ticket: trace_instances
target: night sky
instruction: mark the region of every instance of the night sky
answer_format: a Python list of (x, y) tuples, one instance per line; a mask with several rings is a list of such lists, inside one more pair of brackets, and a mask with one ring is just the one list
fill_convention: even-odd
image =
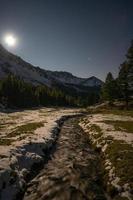
[(107, 72), (110, 71), (116, 76), (118, 72), (119, 65), (124, 61), (127, 50), (133, 37), (133, 0), (0, 0), (0, 40), (3, 44), (3, 36), (7, 33), (12, 33), (17, 37), (18, 41), (16, 46), (8, 48), (10, 51), (20, 56), (25, 60), (35, 65), (49, 70), (68, 71), (77, 76), (84, 77), (96, 76), (104, 80)]

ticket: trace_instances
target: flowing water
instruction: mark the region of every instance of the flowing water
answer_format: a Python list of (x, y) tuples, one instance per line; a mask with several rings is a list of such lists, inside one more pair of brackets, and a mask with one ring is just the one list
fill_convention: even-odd
[(93, 151), (89, 142), (89, 138), (80, 127), (78, 124), (78, 118), (73, 118), (67, 120), (62, 127), (59, 137), (57, 141), (56, 148), (55, 152), (52, 154), (51, 158), (38, 175), (29, 183), (23, 199), (26, 200), (102, 200), (106, 199), (104, 193), (102, 186), (100, 164), (100, 159), (97, 153)]

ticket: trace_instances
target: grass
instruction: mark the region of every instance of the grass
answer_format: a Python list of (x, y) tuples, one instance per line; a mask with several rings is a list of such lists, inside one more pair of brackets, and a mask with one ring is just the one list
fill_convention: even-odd
[(117, 115), (129, 116), (133, 117), (133, 110), (121, 110), (114, 109), (107, 111), (112, 114)]
[(3, 129), (3, 126), (0, 125), (0, 129)]
[(94, 134), (93, 137), (96, 139), (100, 138), (102, 135), (103, 134), (101, 129), (98, 125), (94, 124), (93, 123), (89, 129), (91, 131), (95, 133), (96, 132), (98, 134)]
[[(115, 176), (120, 178), (119, 184), (120, 186), (124, 186), (127, 182), (132, 190), (133, 186), (133, 146), (123, 142), (125, 141), (116, 140), (111, 136), (110, 135), (104, 138), (100, 136), (102, 136), (102, 130), (95, 124), (89, 129), (95, 132), (98, 132), (98, 135), (92, 135), (98, 138), (98, 140), (97, 140), (99, 144), (101, 143), (102, 145), (102, 141), (105, 141), (108, 145), (103, 155), (103, 178), (105, 189), (110, 196), (115, 200), (126, 200), (129, 198), (119, 196), (119, 193), (117, 189), (110, 183), (109, 178), (109, 171), (104, 168), (104, 164), (105, 158), (109, 159), (112, 164), (112, 167), (114, 167)], [(119, 110), (115, 108), (98, 108), (96, 109), (92, 109), (88, 110), (89, 115), (90, 114), (107, 114), (120, 115), (124, 117), (124, 116), (128, 116), (133, 117), (133, 110)], [(115, 130), (122, 131), (124, 131), (128, 133), (133, 133), (133, 121), (127, 120), (129, 121), (123, 121), (117, 120), (115, 121), (112, 117), (112, 120), (106, 120), (102, 121), (102, 122), (113, 125)], [(94, 144), (97, 145), (97, 144), (98, 143)]]
[(130, 187), (133, 188), (133, 155), (133, 147), (129, 144), (124, 143), (121, 141), (114, 140), (111, 144), (107, 146), (106, 152), (111, 162), (115, 168), (115, 170), (116, 176), (120, 177), (120, 183), (118, 184), (124, 185), (122, 184), (129, 183)]
[(19, 126), (12, 132), (8, 134), (8, 137), (14, 137), (18, 135), (25, 134), (29, 134), (34, 133), (32, 132), (38, 128), (42, 127), (44, 124), (43, 122), (35, 122), (33, 123), (29, 123)]
[(133, 117), (133, 110), (121, 110), (114, 108), (110, 109), (108, 108), (104, 108), (90, 109), (88, 108), (87, 110), (89, 114), (99, 114), (97, 113), (102, 114), (109, 114), (120, 115)]
[(4, 146), (8, 146), (12, 144), (11, 143), (14, 141), (10, 139), (6, 139), (2, 138), (4, 139), (0, 139), (0, 145)]
[(110, 124), (114, 126), (115, 130), (120, 131), (125, 131), (129, 133), (133, 133), (133, 121), (122, 121), (118, 120), (114, 121), (110, 120), (106, 120), (102, 122), (109, 124)]

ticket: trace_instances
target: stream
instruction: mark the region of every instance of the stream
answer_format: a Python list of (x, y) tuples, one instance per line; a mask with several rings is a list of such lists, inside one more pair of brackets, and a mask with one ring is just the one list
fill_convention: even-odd
[(78, 124), (78, 120), (81, 118), (75, 117), (76, 118), (71, 118), (64, 122), (64, 123), (59, 134), (59, 137), (56, 143), (55, 150), (51, 156), (48, 162), (36, 177), (28, 183), (26, 191), (24, 195), (23, 200), (106, 200), (102, 184), (102, 179), (100, 161), (100, 156), (92, 148), (88, 136), (84, 132)]

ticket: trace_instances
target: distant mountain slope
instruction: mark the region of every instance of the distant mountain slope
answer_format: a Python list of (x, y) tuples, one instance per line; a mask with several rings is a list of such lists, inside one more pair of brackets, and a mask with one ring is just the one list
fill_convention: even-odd
[(70, 73), (69, 72), (51, 71), (42, 69), (38, 67), (34, 67), (34, 66), (28, 63), (19, 57), (9, 52), (1, 45), (0, 46), (0, 79), (4, 78), (5, 77), (9, 74), (13, 74), (23, 79), (24, 81), (29, 82), (35, 85), (46, 85), (50, 87), (55, 86), (59, 87), (72, 88), (76, 91), (85, 92), (88, 87), (100, 87), (103, 83), (101, 80), (93, 76), (89, 78), (81, 78), (74, 76)]
[(15, 55), (14, 55), (6, 50), (0, 45), (0, 78), (2, 78), (6, 76), (11, 73), (22, 78), (24, 81), (29, 82), (30, 82), (36, 85), (38, 84), (42, 84), (50, 86), (51, 82), (46, 76), (45, 78), (45, 71), (40, 69), (40, 68), (35, 67), (21, 59), (21, 58)]

